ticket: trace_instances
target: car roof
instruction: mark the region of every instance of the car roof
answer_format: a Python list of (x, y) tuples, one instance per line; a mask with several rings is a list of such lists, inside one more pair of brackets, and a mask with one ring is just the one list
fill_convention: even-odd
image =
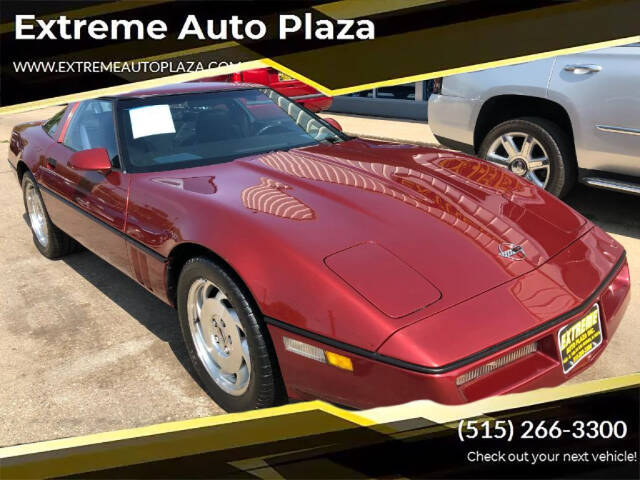
[(191, 83), (179, 83), (159, 86), (146, 89), (136, 90), (115, 95), (111, 95), (102, 98), (142, 98), (156, 96), (206, 92), (225, 91), (246, 89), (255, 88), (266, 88), (262, 85), (246, 83), (210, 82), (195, 82)]

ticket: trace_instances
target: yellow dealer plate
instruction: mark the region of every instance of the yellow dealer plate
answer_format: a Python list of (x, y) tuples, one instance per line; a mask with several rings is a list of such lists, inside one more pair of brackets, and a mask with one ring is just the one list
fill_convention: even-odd
[(279, 81), (287, 81), (294, 80), (294, 78), (288, 75), (281, 72), (278, 73), (279, 79)]
[(601, 345), (603, 338), (601, 326), (599, 306), (596, 303), (585, 316), (568, 324), (560, 329), (558, 333), (558, 343), (560, 350), (563, 370), (566, 374), (575, 367), (582, 360)]

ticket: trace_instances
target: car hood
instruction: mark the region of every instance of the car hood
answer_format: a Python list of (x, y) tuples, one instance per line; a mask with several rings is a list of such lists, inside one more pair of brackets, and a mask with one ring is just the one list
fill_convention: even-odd
[[(322, 145), (243, 157), (227, 163), (172, 171), (136, 174), (134, 192), (144, 192), (144, 203), (152, 204), (171, 224), (180, 226), (163, 237), (204, 244), (224, 258), (246, 281), (264, 314), (307, 330), (367, 349), (376, 349), (394, 332), (535, 271), (580, 238), (593, 225), (562, 202), (504, 169), (466, 155), (432, 148), (393, 144), (355, 139), (332, 145)], [(507, 259), (498, 253), (507, 243), (521, 246), (525, 254)], [(194, 216), (194, 212), (208, 210), (213, 216), (210, 222)]]
[[(537, 268), (577, 239), (589, 226), (584, 218), (550, 195), (504, 170), (477, 159), (452, 152), (428, 148), (357, 140), (352, 140), (333, 145), (323, 145), (267, 154), (236, 160), (233, 167), (243, 171), (243, 178), (254, 177), (254, 184), (243, 189), (240, 195), (243, 207), (254, 213), (259, 213), (267, 228), (282, 230), (287, 221), (297, 224), (295, 237), (284, 240), (318, 261), (324, 261), (334, 254), (361, 244), (373, 243), (394, 255), (404, 266), (408, 266), (442, 294), (425, 293), (438, 301), (424, 302), (423, 315), (443, 309), (493, 288)], [(366, 255), (342, 263), (350, 272), (336, 272), (373, 304), (388, 303), (387, 299), (378, 302), (357, 287), (374, 272), (381, 251), (377, 250), (368, 262)], [(416, 278), (403, 267), (390, 270), (404, 272), (403, 278), (381, 278), (379, 282), (392, 284), (387, 295), (394, 295), (402, 301), (411, 285), (401, 285), (404, 278)], [(511, 244), (521, 246), (524, 252), (513, 259), (499, 256), (500, 249), (508, 249)], [(413, 292), (411, 296), (412, 306), (418, 305)], [(394, 317), (403, 317), (396, 308)]]

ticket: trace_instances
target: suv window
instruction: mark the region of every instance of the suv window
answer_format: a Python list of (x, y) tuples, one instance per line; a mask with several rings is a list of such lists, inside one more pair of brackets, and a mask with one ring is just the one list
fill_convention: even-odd
[(64, 115), (67, 109), (66, 105), (63, 109), (58, 112), (50, 119), (43, 124), (43, 128), (47, 134), (53, 137), (58, 129), (60, 122)]
[(84, 102), (79, 106), (72, 119), (63, 142), (66, 146), (74, 150), (79, 151), (95, 148), (105, 148), (107, 151), (114, 167), (119, 168), (117, 145), (115, 135), (112, 106), (112, 102), (107, 100), (90, 100)]

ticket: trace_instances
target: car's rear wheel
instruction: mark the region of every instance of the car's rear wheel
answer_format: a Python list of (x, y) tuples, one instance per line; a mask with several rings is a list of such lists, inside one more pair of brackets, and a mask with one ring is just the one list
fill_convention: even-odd
[(480, 147), (479, 155), (486, 160), (525, 178), (540, 187), (559, 197), (565, 196), (574, 184), (576, 175), (574, 154), (570, 141), (566, 133), (554, 123), (542, 118), (527, 117), (509, 120), (500, 124), (492, 129), (484, 139)]
[(30, 172), (26, 172), (23, 176), (22, 182), (23, 196), (26, 211), (30, 227), (33, 234), (34, 244), (45, 257), (53, 259), (59, 258), (75, 251), (78, 245), (74, 240), (52, 223), (45, 206), (37, 184), (34, 178)]
[(226, 270), (207, 258), (199, 257), (188, 261), (183, 268), (178, 281), (177, 304), (181, 328), (190, 358), (205, 389), (217, 404), (227, 411), (240, 411), (273, 406), (284, 402), (286, 398), (276, 359), (270, 344), (270, 339), (257, 309), (248, 295)]

